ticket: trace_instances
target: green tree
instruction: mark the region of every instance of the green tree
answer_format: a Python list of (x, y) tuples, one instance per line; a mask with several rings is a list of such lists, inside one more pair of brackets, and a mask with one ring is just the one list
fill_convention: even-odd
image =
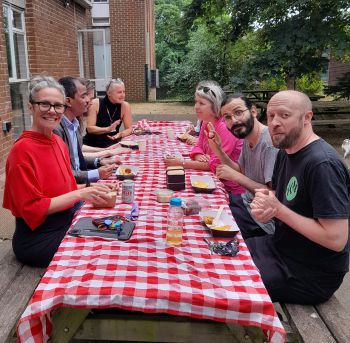
[(183, 30), (182, 22), (183, 20), (183, 9), (185, 5), (189, 3), (189, 0), (172, 0), (171, 2), (167, 0), (156, 0), (155, 5), (156, 31), (156, 62), (159, 69), (161, 86), (168, 88), (169, 86), (167, 79), (168, 75), (172, 73), (174, 69), (183, 59), (186, 53), (186, 47), (188, 39), (187, 30)]
[(315, 72), (320, 72), (325, 64), (325, 51), (331, 51), (334, 56), (341, 57), (350, 52), (350, 36), (347, 30), (350, 23), (350, 4), (348, 0), (238, 0), (234, 1), (216, 0), (193, 0), (187, 9), (188, 25), (195, 23), (199, 17), (210, 26), (212, 22), (213, 13), (217, 15), (224, 13), (228, 14), (231, 19), (230, 25), (227, 29), (227, 36), (232, 42), (236, 43), (249, 32), (256, 32), (258, 46), (242, 68), (242, 75), (251, 80), (262, 80), (268, 76), (273, 77), (281, 76), (285, 78), (288, 88), (295, 88), (295, 82), (298, 77)]

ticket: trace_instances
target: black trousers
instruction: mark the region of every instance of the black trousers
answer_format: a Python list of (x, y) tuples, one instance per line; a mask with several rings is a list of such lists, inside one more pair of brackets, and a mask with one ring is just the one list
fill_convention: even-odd
[(248, 248), (256, 265), (259, 270), (265, 286), (273, 302), (279, 302), (312, 305), (324, 302), (328, 300), (340, 286), (343, 280), (345, 273), (327, 273), (323, 271), (314, 270), (314, 268), (299, 264), (282, 257), (274, 245), (272, 234), (261, 237), (255, 237), (247, 239), (246, 242)]
[(36, 267), (47, 267), (51, 261), (72, 222), (74, 214), (78, 208), (80, 208), (82, 203), (80, 202), (70, 209), (57, 213), (49, 215), (42, 225), (33, 230), (32, 231), (22, 218), (16, 218), (16, 227), (12, 242), (13, 250), (17, 259), (24, 264)]

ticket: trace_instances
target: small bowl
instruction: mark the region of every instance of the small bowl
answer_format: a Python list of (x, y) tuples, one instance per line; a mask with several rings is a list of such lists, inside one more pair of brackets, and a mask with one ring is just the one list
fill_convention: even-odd
[(174, 192), (172, 190), (168, 189), (157, 189), (155, 193), (156, 193), (156, 196), (157, 202), (164, 203), (169, 203), (172, 197)]

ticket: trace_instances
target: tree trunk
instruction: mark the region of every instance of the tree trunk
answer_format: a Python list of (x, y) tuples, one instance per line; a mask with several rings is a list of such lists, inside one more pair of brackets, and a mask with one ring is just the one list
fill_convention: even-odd
[(285, 81), (287, 86), (287, 90), (288, 89), (294, 90), (296, 85), (296, 78), (294, 74), (291, 73), (289, 74), (285, 77)]

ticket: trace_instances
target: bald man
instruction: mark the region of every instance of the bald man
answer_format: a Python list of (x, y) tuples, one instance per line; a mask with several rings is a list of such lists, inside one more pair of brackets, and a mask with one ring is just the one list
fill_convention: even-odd
[(252, 214), (256, 219), (262, 222), (275, 218), (276, 227), (274, 235), (250, 238), (245, 241), (261, 274), (265, 285), (273, 301), (304, 304), (316, 304), (328, 300), (341, 284), (344, 276), (348, 270), (349, 260), (349, 239), (350, 176), (348, 170), (339, 157), (338, 153), (326, 142), (314, 133), (311, 122), (313, 114), (311, 102), (305, 94), (295, 91), (282, 91), (273, 96), (267, 106), (268, 127), (274, 146), (280, 149), (275, 164), (272, 180), (272, 191), (265, 189), (258, 190), (251, 204)]

